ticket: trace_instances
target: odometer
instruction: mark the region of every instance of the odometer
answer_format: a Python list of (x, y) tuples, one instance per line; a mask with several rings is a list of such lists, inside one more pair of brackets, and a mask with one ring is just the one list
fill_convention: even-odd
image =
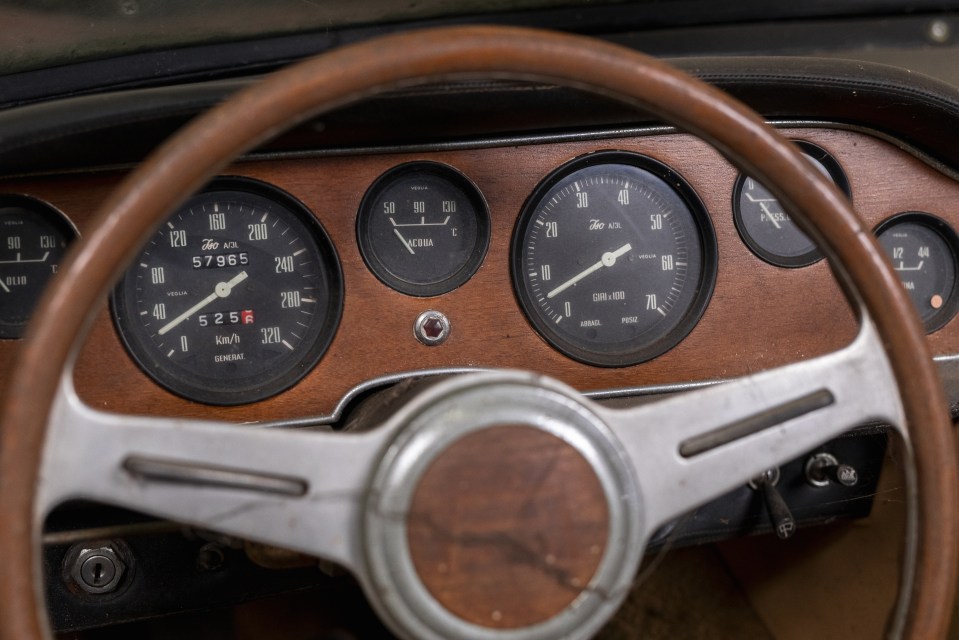
[(604, 366), (624, 366), (648, 360), (675, 346), (692, 329), (708, 302), (715, 281), (716, 251), (713, 229), (698, 198), (686, 182), (666, 166), (647, 157), (621, 152), (603, 152), (580, 158), (560, 168), (545, 179), (528, 200), (513, 236), (513, 278), (519, 299), (532, 324), (551, 345), (579, 361)]
[(215, 181), (208, 190), (190, 198), (155, 234), (114, 291), (113, 306), (117, 327), (130, 353), (148, 374), (168, 389), (193, 400), (214, 404), (239, 404), (263, 399), (282, 391), (301, 379), (317, 362), (332, 340), (342, 309), (342, 284), (338, 262), (330, 241), (312, 214), (291, 196), (260, 182), (232, 177)]

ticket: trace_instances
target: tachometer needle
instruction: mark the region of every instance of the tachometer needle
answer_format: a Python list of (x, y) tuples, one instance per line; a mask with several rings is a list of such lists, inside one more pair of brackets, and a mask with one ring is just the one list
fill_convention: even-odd
[(160, 329), (158, 335), (164, 335), (186, 320), (195, 313), (214, 301), (218, 298), (224, 298), (230, 295), (233, 288), (248, 277), (247, 271), (243, 271), (227, 282), (221, 282), (215, 285), (214, 292), (209, 295), (182, 313)]
[(415, 255), (415, 253), (410, 245), (397, 229), (396, 230), (395, 226), (393, 230), (395, 235), (396, 235), (411, 254)]
[(554, 289), (547, 294), (547, 298), (551, 299), (596, 271), (604, 267), (612, 267), (618, 258), (632, 250), (632, 245), (628, 243), (614, 251), (604, 253), (600, 260)]

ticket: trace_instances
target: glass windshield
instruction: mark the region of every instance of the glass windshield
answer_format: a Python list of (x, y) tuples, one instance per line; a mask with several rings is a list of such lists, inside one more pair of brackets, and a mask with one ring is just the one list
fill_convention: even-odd
[(497, 11), (518, 10), (583, 4), (582, 0), (330, 0), (0, 0), (0, 75), (105, 57), (192, 45), (340, 28), (350, 26), (487, 13)]

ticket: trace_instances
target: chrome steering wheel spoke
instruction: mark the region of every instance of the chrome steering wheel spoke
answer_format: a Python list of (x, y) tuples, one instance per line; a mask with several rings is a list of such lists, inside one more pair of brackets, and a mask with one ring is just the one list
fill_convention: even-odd
[(866, 316), (856, 339), (849, 346), (830, 354), (626, 410), (597, 409), (601, 417), (607, 422), (631, 458), (641, 486), (650, 530), (737, 487), (770, 468), (800, 456), (828, 440), (864, 423), (880, 423), (892, 425), (905, 436), (903, 411), (893, 374), (872, 322)]
[(84, 404), (76, 394), (69, 369), (62, 378), (48, 427), (53, 436), (43, 456), (42, 481), (35, 512), (39, 525), (53, 508), (69, 499), (88, 499), (327, 559), (355, 570), (360, 552), (358, 526), (366, 483), (383, 444), (384, 432), (340, 434), (289, 430), (266, 430), (248, 426), (194, 420), (117, 415), (98, 411)]

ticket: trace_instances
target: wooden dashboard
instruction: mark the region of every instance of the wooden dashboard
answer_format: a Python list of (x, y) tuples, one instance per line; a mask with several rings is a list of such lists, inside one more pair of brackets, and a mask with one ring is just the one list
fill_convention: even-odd
[[(305, 203), (329, 234), (342, 266), (345, 292), (343, 315), (333, 341), (319, 364), (293, 388), (265, 401), (233, 407), (213, 407), (183, 399), (154, 383), (126, 353), (105, 304), (77, 363), (76, 384), (81, 397), (93, 407), (114, 412), (213, 418), (243, 423), (330, 415), (347, 392), (371, 379), (398, 373), (454, 367), (501, 367), (531, 369), (553, 376), (585, 392), (729, 378), (822, 354), (846, 344), (855, 333), (855, 322), (824, 260), (795, 270), (772, 266), (755, 256), (742, 240), (733, 223), (732, 192), (738, 173), (716, 150), (685, 134), (659, 134), (426, 152), (257, 159), (234, 164), (226, 174), (251, 177), (275, 185)], [(595, 150), (627, 150), (653, 157), (682, 175), (703, 201), (715, 229), (718, 248), (718, 269), (714, 293), (697, 325), (676, 347), (646, 363), (620, 368), (606, 368), (582, 364), (558, 352), (539, 336), (526, 318), (514, 294), (510, 272), (510, 242), (516, 220), (528, 196), (548, 173), (566, 161)], [(470, 178), (488, 202), (491, 220), (491, 240), (486, 258), (471, 280), (448, 294), (427, 298), (410, 297), (392, 290), (369, 271), (356, 244), (356, 215), (365, 191), (385, 170), (412, 160), (430, 160), (451, 165)], [(849, 180), (854, 207), (871, 229), (900, 211), (929, 211), (959, 229), (959, 184), (893, 144), (859, 132), (821, 128), (783, 129), (785, 136), (815, 143), (837, 158)], [(64, 213), (83, 235), (97, 206), (124, 175), (122, 171), (91, 172), (0, 180), (0, 193), (22, 193), (46, 201)], [(415, 339), (411, 326), (419, 314), (428, 309), (440, 310), (451, 320), (450, 338), (440, 346), (425, 346)], [(959, 323), (955, 319), (927, 337), (935, 355), (959, 354)], [(20, 341), (1, 340), (0, 361), (11, 362)], [(16, 371), (6, 366), (0, 372), (0, 389)]]

